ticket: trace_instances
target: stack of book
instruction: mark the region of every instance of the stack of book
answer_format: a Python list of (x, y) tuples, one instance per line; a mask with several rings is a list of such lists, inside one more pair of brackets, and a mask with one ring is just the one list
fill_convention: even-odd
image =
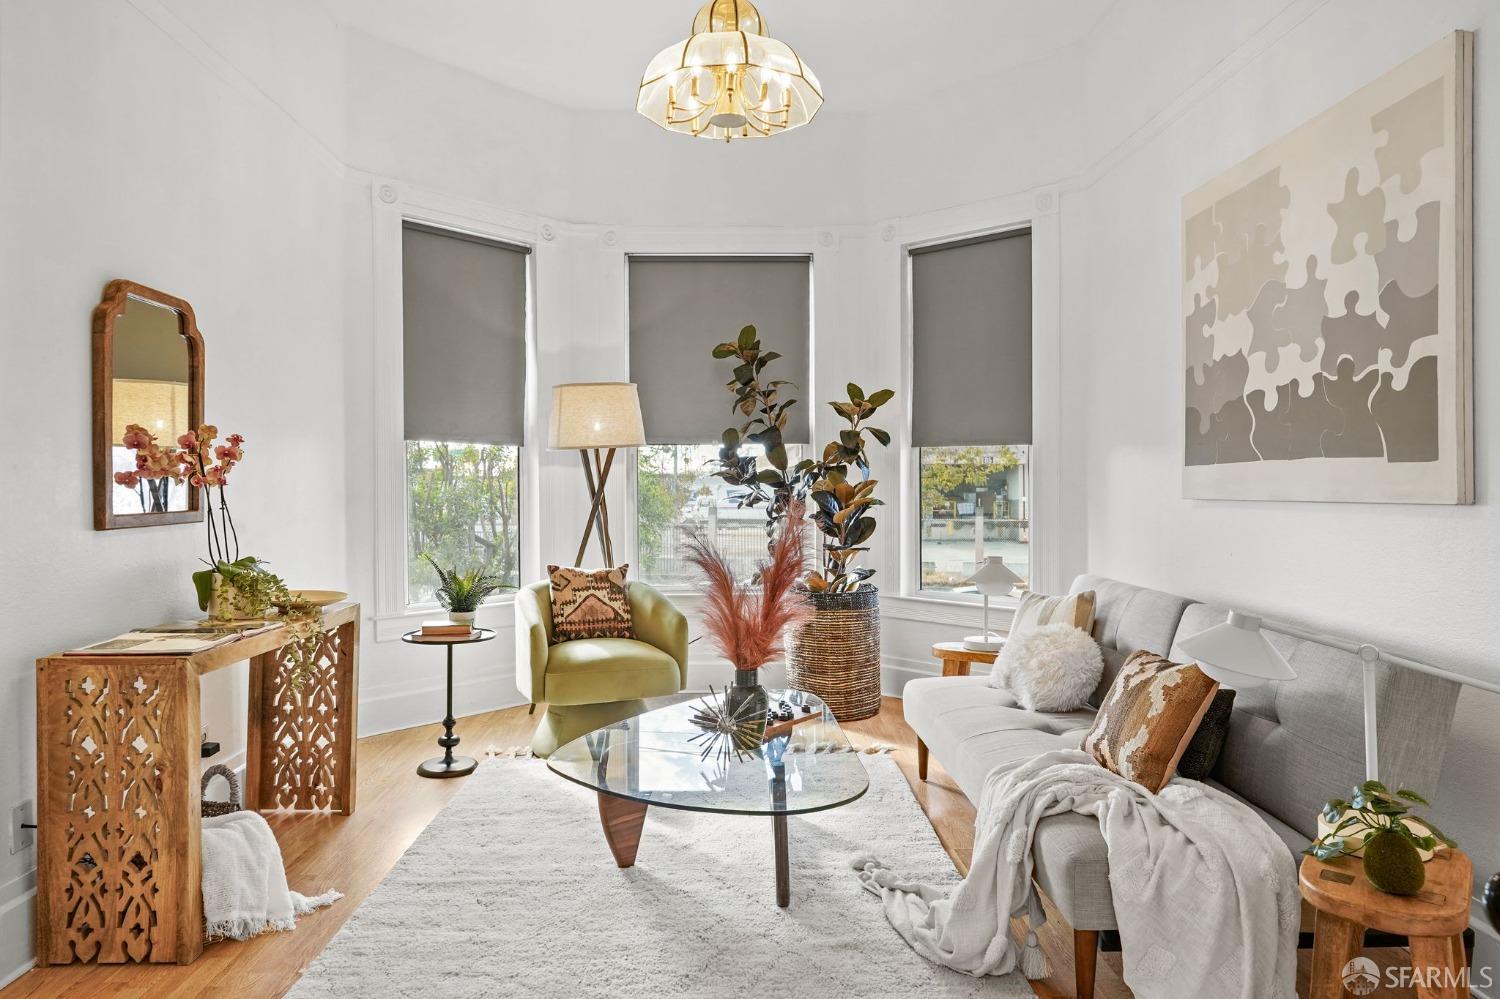
[(422, 622), (418, 638), (422, 640), (451, 640), (455, 638), (469, 638), (473, 632), (472, 626), (468, 623), (456, 622), (446, 619), (436, 619)]

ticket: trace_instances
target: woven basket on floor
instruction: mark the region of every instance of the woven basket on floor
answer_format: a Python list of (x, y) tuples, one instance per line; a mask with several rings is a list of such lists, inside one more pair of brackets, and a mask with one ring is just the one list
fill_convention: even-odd
[[(201, 813), (203, 817), (216, 817), (232, 813), (242, 809), (239, 784), (235, 772), (223, 764), (215, 764), (204, 771), (201, 781)], [(209, 783), (214, 776), (221, 776), (225, 778), (230, 790), (229, 800), (225, 802), (208, 800), (207, 795)]]
[(814, 693), (826, 703), (841, 723), (871, 717), (880, 711), (880, 628), (878, 590), (870, 586), (848, 593), (810, 593), (816, 617), (787, 643), (787, 687)]

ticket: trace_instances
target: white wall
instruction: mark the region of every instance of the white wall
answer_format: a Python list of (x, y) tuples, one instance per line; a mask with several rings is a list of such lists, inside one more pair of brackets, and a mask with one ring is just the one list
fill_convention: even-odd
[[(0, 664), (0, 811), (35, 793), (34, 658), (137, 626), (197, 612), (189, 578), (203, 552), (200, 524), (105, 532), (92, 530), (90, 370), (90, 314), (106, 281), (123, 276), (183, 297), (196, 307), (207, 355), (206, 416), (225, 430), (245, 434), (247, 455), (231, 491), (241, 538), (296, 585), (337, 584), (345, 575), (342, 346), (342, 275), (341, 168), (324, 143), (158, 4), (100, 0), (6, 0), (0, 11), (0, 341), (0, 425), (9, 428), (4, 490), (0, 490), (0, 616), (6, 623), (6, 656)], [(34, 849), (10, 856), (7, 836), (0, 857), (0, 982), (30, 959)], [(245, 668), (214, 674), (203, 683), (204, 721), (231, 746), (243, 743)], [(259, 20), (268, 30), (289, 9), (265, 4)], [(336, 54), (339, 40), (330, 29), (324, 40)]]
[[(1493, 277), (1500, 240), (1500, 218), (1488, 179), (1500, 157), (1500, 66), (1486, 41), (1500, 26), (1500, 14), (1491, 3), (1337, 0), (1324, 4), (1294, 4), (1236, 58), (1218, 48), (1199, 49), (1207, 38), (1244, 38), (1235, 5), (1118, 4), (1114, 15), (1160, 29), (1192, 7), (1191, 37), (1175, 31), (1096, 31), (1088, 61), (1110, 75), (1089, 90), (1090, 115), (1125, 117), (1130, 134), (1114, 129), (1098, 147), (1106, 157), (1064, 203), (1077, 236), (1070, 243), (1069, 285), (1085, 295), (1068, 326), (1079, 363), (1070, 372), (1088, 406), (1087, 436), (1077, 442), (1088, 471), (1086, 514), (1089, 565), (1093, 571), (1374, 641), (1434, 663), (1497, 677), (1492, 609), (1500, 600), (1500, 510), (1495, 507), (1495, 456), (1500, 448), (1500, 355), (1485, 347), (1500, 318)], [(1180, 197), (1456, 28), (1477, 29), (1475, 117), (1475, 377), (1478, 503), (1468, 507), (1194, 501), (1181, 498)], [(1500, 741), (1494, 721), (1500, 698), (1470, 689), (1463, 692), (1438, 794), (1437, 820), (1471, 852), (1482, 879), (1500, 867), (1500, 798), (1492, 775)], [(1189, 51), (1207, 76), (1157, 85), (1161, 69)], [(1132, 40), (1129, 67), (1114, 50), (1117, 36)]]

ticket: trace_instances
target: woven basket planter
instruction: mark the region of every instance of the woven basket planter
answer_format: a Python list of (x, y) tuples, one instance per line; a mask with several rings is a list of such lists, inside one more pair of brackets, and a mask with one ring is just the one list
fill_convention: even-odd
[(814, 619), (788, 642), (787, 663), (787, 686), (815, 694), (826, 703), (841, 723), (871, 717), (880, 711), (880, 627), (878, 590), (870, 586), (846, 593), (810, 593), (816, 612)]

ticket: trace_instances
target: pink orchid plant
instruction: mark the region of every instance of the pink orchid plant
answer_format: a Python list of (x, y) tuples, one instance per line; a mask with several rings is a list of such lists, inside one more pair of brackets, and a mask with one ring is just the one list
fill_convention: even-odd
[[(173, 482), (203, 489), (210, 569), (193, 575), (199, 590), (200, 602), (206, 606), (214, 574), (250, 568), (260, 564), (253, 556), (241, 557), (234, 523), (228, 507), (225, 491), (230, 473), (243, 458), (244, 436), (233, 433), (218, 444), (218, 427), (205, 424), (178, 437), (175, 446), (161, 447), (154, 435), (138, 424), (129, 424), (121, 442), (136, 451), (136, 469), (114, 473), (114, 482), (129, 488), (138, 488), (143, 484)], [(217, 511), (214, 502), (215, 489), (217, 493)]]

